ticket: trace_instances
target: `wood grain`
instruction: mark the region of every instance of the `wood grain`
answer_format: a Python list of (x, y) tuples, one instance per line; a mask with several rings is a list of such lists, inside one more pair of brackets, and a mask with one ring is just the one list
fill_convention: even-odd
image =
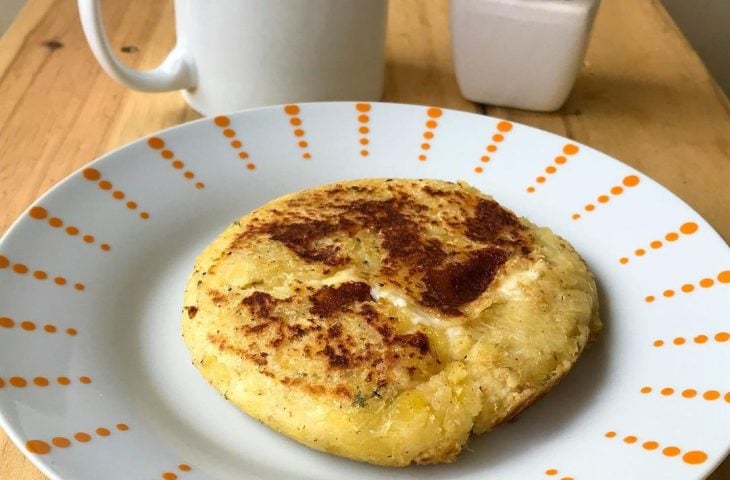
[(472, 112), (482, 112), (481, 106), (464, 99), (459, 92), (455, 76), (451, 53), (447, 1), (397, 0), (390, 3), (387, 39), (387, 58), (385, 92), (382, 101), (391, 102), (431, 105)]
[[(657, 0), (603, 0), (583, 70), (567, 103), (559, 112), (544, 114), (478, 105), (461, 98), (454, 76), (450, 49), (447, 0), (391, 0), (388, 34), (385, 101), (424, 104), (494, 115), (564, 135), (592, 146), (622, 160), (649, 175), (683, 198), (711, 223), (727, 241), (730, 234), (730, 105)], [(0, 211), (0, 234), (33, 200), (71, 172), (109, 150), (160, 129), (198, 118), (177, 93), (155, 94), (131, 92), (103, 74), (90, 53), (80, 28), (74, 2), (66, 0), (31, 0), (0, 42)], [(172, 3), (141, 0), (104, 0), (105, 18), (112, 44), (124, 61), (138, 69), (156, 66), (174, 44)], [(44, 478), (0, 430), (0, 479), (39, 480)], [(730, 461), (725, 461), (709, 480), (730, 480)]]

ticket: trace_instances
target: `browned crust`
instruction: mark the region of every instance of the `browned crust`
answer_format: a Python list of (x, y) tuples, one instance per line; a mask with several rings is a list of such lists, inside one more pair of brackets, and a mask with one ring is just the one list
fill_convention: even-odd
[[(497, 272), (513, 255), (529, 255), (533, 242), (528, 230), (514, 214), (493, 201), (457, 185), (448, 184), (419, 186), (417, 181), (410, 186), (438, 199), (437, 208), (407, 190), (400, 181), (377, 187), (339, 184), (324, 187), (316, 192), (309, 191), (286, 200), (287, 210), (267, 209), (268, 219), (251, 221), (233, 242), (232, 249), (254, 238), (269, 239), (283, 244), (305, 262), (322, 264), (327, 267), (339, 267), (352, 264), (354, 260), (343, 253), (342, 243), (362, 231), (370, 231), (379, 238), (382, 266), (379, 273), (382, 279), (405, 287), (401, 277), (406, 273), (420, 288), (407, 288), (410, 295), (424, 306), (451, 316), (461, 316), (461, 308), (475, 299), (489, 287)], [(426, 226), (445, 227), (454, 236), (468, 242), (468, 247), (456, 248), (444, 244), (443, 240), (428, 233)], [(451, 217), (441, 220), (433, 218), (440, 211), (447, 211)]]
[[(363, 232), (376, 238), (379, 270), (369, 274), (370, 282), (393, 285), (425, 308), (454, 319), (464, 318), (463, 308), (478, 298), (487, 290), (502, 267), (512, 256), (529, 254), (533, 241), (528, 228), (512, 213), (468, 187), (441, 182), (424, 185), (416, 181), (388, 181), (377, 184), (335, 184), (293, 195), (265, 206), (243, 219), (219, 257), (221, 263), (242, 254), (254, 243), (276, 242), (286, 247), (304, 263), (317, 266), (324, 277), (339, 268), (357, 266), (358, 260), (350, 256), (343, 245)], [(371, 284), (362, 281), (312, 288), (297, 287), (292, 297), (281, 299), (263, 291), (255, 291), (242, 299), (233, 288), (206, 288), (207, 280), (215, 271), (202, 272), (199, 291), (218, 307), (237, 305), (233, 313), (240, 323), (235, 333), (246, 346), (244, 350), (235, 339), (224, 340), (222, 334), (209, 339), (221, 351), (226, 351), (255, 364), (260, 372), (298, 388), (320, 391), (338, 398), (347, 390), (353, 400), (360, 391), (376, 397), (396, 395), (398, 391), (439, 371), (442, 364), (423, 329), (399, 333), (396, 319), (384, 313), (387, 309), (370, 297)], [(277, 353), (291, 355), (315, 366), (314, 372), (305, 370), (306, 378), (278, 374), (269, 364), (276, 363)], [(197, 305), (186, 306), (190, 319), (197, 314)], [(355, 388), (343, 389), (344, 382), (354, 382)], [(433, 235), (429, 228), (441, 229), (442, 236)], [(444, 237), (458, 239), (458, 243), (445, 243)], [(437, 213), (444, 213), (444, 218), (436, 220)]]

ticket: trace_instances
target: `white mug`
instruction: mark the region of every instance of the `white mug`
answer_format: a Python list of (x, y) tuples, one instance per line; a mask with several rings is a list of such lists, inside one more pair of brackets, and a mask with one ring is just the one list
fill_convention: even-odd
[(81, 22), (88, 41), (98, 61), (109, 75), (129, 87), (143, 91), (156, 92), (182, 89), (184, 98), (192, 108), (206, 115), (265, 105), (327, 100), (378, 100), (382, 97), (384, 77), (384, 50), (388, 0), (175, 0), (177, 44), (162, 64), (153, 70), (141, 72), (125, 67), (111, 50), (101, 19), (99, 0), (78, 0)]

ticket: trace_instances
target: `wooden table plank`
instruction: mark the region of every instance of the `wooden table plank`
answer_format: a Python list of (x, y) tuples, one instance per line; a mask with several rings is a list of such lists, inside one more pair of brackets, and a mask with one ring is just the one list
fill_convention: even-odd
[[(555, 114), (544, 114), (487, 106), (485, 112), (574, 138), (616, 157), (652, 176), (691, 204), (726, 238), (730, 238), (730, 139), (730, 107), (691, 47), (687, 44), (657, 0), (603, 0), (584, 68), (567, 105)], [(31, 0), (0, 42), (0, 179), (0, 233), (35, 199), (72, 171), (113, 148), (160, 129), (198, 118), (177, 93), (151, 94), (132, 92), (110, 80), (95, 63), (82, 34), (73, 2), (66, 0)], [(481, 113), (485, 108), (461, 98), (453, 73), (448, 29), (447, 0), (391, 0), (388, 34), (385, 101), (425, 104)], [(104, 14), (112, 43), (118, 53), (122, 46), (132, 46), (131, 52), (120, 54), (128, 64), (142, 69), (156, 66), (174, 44), (172, 2), (104, 0)], [(39, 480), (44, 478), (0, 431), (0, 479)], [(709, 480), (730, 479), (730, 461), (725, 461)]]
[(387, 39), (387, 61), (385, 91), (382, 101), (391, 102), (431, 105), (472, 112), (483, 112), (482, 107), (463, 98), (460, 93), (455, 78), (450, 45), (448, 1), (399, 0), (390, 3)]
[[(175, 125), (197, 115), (188, 108), (177, 93), (155, 95), (130, 92), (106, 76), (95, 62), (82, 34), (74, 5), (64, 0), (59, 0), (49, 6), (47, 16), (35, 17), (37, 21), (0, 81), (2, 91), (11, 92), (0, 107), (0, 186), (0, 202), (8, 207), (0, 211), (0, 232), (4, 230), (27, 204), (71, 172), (108, 150), (155, 130)], [(151, 2), (136, 0), (129, 2), (104, 2), (108, 30), (115, 46), (138, 45), (140, 49), (137, 53), (121, 54), (132, 66), (143, 68), (154, 66), (174, 42), (171, 4), (167, 2)], [(23, 12), (34, 7), (31, 1)], [(143, 110), (134, 107), (144, 105)]]

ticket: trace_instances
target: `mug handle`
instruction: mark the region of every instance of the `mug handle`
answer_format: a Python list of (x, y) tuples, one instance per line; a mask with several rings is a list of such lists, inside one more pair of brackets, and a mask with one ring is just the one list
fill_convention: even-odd
[(139, 71), (126, 67), (113, 53), (103, 26), (100, 8), (100, 0), (78, 0), (78, 5), (82, 27), (88, 42), (97, 60), (108, 74), (119, 82), (137, 90), (149, 92), (158, 92), (190, 88), (195, 87), (195, 69), (191, 58), (181, 49), (177, 47), (173, 49), (164, 61), (157, 68), (147, 71)]

